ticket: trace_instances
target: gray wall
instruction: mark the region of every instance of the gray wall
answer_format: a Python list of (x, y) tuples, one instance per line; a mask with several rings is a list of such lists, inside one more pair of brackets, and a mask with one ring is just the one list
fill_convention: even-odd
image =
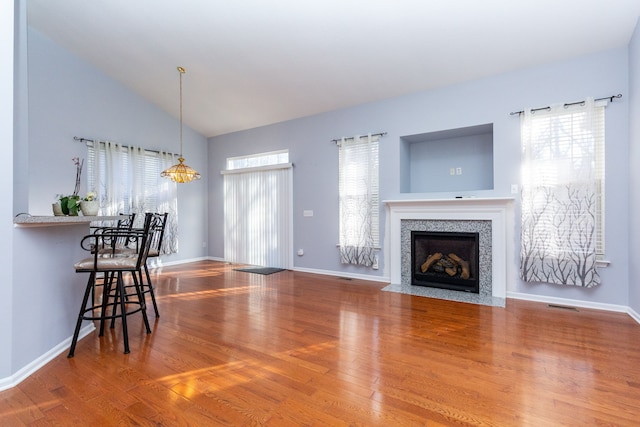
[[(88, 158), (85, 144), (73, 140), (74, 136), (109, 140), (127, 145), (141, 146), (150, 149), (161, 149), (179, 152), (179, 125), (176, 119), (60, 46), (36, 30), (28, 28), (28, 102), (29, 120), (28, 157), (29, 161), (28, 188), (28, 212), (37, 215), (52, 215), (51, 205), (57, 193), (72, 193), (75, 182), (75, 167), (71, 161), (72, 157)], [(185, 126), (183, 140), (185, 161), (204, 176), (200, 181), (178, 186), (179, 234), (179, 253), (162, 258), (167, 262), (205, 257), (207, 252), (203, 245), (207, 231), (206, 209), (207, 163), (207, 139)], [(86, 169), (83, 173), (81, 195), (86, 192)], [(165, 89), (177, 93), (178, 77), (176, 72), (176, 87)], [(188, 93), (188, 85), (185, 81), (185, 97)], [(171, 67), (166, 71), (173, 73), (175, 68)]]
[[(1, 258), (3, 275), (0, 313), (0, 389), (5, 388), (26, 374), (44, 359), (51, 357), (72, 334), (86, 277), (73, 272), (72, 264), (83, 255), (78, 244), (81, 236), (89, 231), (77, 226), (70, 227), (13, 228), (13, 215), (19, 212), (28, 212), (34, 215), (52, 215), (51, 204), (57, 193), (72, 192), (75, 182), (75, 168), (70, 158), (77, 156), (86, 159), (86, 145), (73, 141), (73, 136), (107, 139), (124, 144), (178, 151), (178, 120), (132, 92), (38, 32), (26, 27), (24, 2), (16, 2), (16, 43), (5, 47), (5, 37), (1, 37), (0, 52), (7, 64), (14, 64), (17, 75), (5, 75), (10, 66), (3, 67), (2, 76), (3, 92), (7, 82), (16, 86), (12, 111), (5, 113), (5, 104), (0, 104), (1, 129), (14, 129), (1, 139), (5, 149), (0, 185), (6, 194), (14, 194), (13, 203), (2, 203), (0, 211), (6, 229)], [(185, 126), (184, 133), (184, 154), (189, 164), (203, 173), (203, 180), (178, 187), (179, 226), (179, 253), (161, 258), (164, 263), (178, 262), (205, 258), (207, 229), (207, 139)], [(46, 254), (59, 248), (69, 248), (56, 252), (55, 263)], [(12, 8), (7, 11), (3, 2), (2, 17), (14, 15)], [(9, 116), (13, 126), (3, 124)], [(86, 192), (84, 176), (81, 193)], [(33, 268), (34, 258), (38, 260), (38, 268)]]
[(0, 191), (5, 197), (5, 203), (0, 204), (0, 233), (3, 237), (3, 243), (0, 247), (0, 271), (2, 271), (2, 280), (0, 280), (0, 333), (0, 389), (2, 384), (2, 378), (8, 377), (13, 372), (11, 356), (12, 352), (13, 298), (13, 261), (14, 257), (13, 244), (13, 207), (11, 203), (7, 203), (8, 195), (13, 193), (13, 170), (14, 102), (13, 98), (14, 82), (14, 2), (0, 2), (0, 61), (3, 65), (0, 70), (0, 145), (3, 154), (0, 158)]
[(630, 253), (629, 286), (629, 305), (636, 313), (640, 313), (640, 261), (640, 213), (640, 95), (640, 19), (639, 19), (629, 46), (629, 61), (630, 137), (630, 154), (629, 158), (630, 172), (630, 212), (629, 219)]
[[(510, 112), (562, 102), (579, 101), (588, 96), (601, 97), (621, 93), (625, 96), (607, 107), (606, 161), (607, 177), (606, 246), (611, 266), (602, 270), (603, 284), (593, 290), (564, 286), (524, 283), (516, 277), (509, 278), (508, 292), (529, 295), (572, 299), (608, 304), (628, 305), (628, 257), (629, 134), (628, 109), (629, 105), (627, 48), (622, 48), (457, 85), (326, 113), (241, 132), (210, 138), (209, 159), (210, 170), (209, 185), (210, 256), (223, 258), (223, 178), (219, 173), (227, 157), (288, 148), (294, 166), (294, 250), (304, 249), (305, 255), (294, 259), (296, 269), (347, 275), (365, 275), (382, 281), (388, 276), (387, 268), (382, 262), (378, 271), (340, 264), (336, 245), (338, 238), (337, 147), (329, 142), (332, 138), (379, 131), (389, 132), (380, 142), (380, 167), (381, 199), (430, 198), (452, 198), (461, 192), (417, 193), (408, 194), (400, 192), (402, 147), (400, 136), (494, 123), (494, 189), (464, 192), (479, 197), (509, 197), (512, 183), (520, 184), (520, 137), (518, 116), (510, 116)], [(385, 233), (385, 208), (381, 205), (381, 236)], [(514, 253), (510, 260), (516, 272), (518, 265), (518, 254)], [(314, 210), (314, 217), (302, 217), (303, 210)], [(515, 237), (514, 248), (519, 248), (519, 238)], [(515, 215), (519, 215), (519, 203), (516, 203)], [(519, 237), (519, 227), (514, 234)], [(381, 251), (380, 260), (385, 258)]]
[[(471, 190), (484, 190), (493, 189), (493, 133), (484, 133), (471, 136), (455, 137), (424, 142), (412, 143), (407, 151), (401, 147), (401, 152), (409, 151), (406, 156), (401, 156), (400, 162), (400, 169), (410, 169), (408, 185), (404, 185), (401, 179), (401, 190), (410, 193), (441, 192), (467, 192)], [(456, 175), (451, 175), (451, 169), (455, 170)], [(456, 173), (459, 167), (461, 174)]]

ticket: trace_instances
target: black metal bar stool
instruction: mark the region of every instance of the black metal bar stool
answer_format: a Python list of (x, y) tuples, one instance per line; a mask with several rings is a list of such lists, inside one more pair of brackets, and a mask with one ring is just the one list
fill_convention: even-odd
[[(116, 232), (126, 232), (132, 230), (136, 215), (135, 213), (127, 214), (119, 213), (123, 218), (118, 220), (116, 225), (106, 226), (102, 225), (97, 227), (91, 227), (92, 234), (103, 234), (106, 232), (112, 233)], [(127, 239), (105, 236), (101, 241), (102, 246), (98, 248), (85, 248), (93, 250), (96, 249), (108, 253), (117, 251), (126, 246), (128, 242)], [(94, 290), (92, 290), (91, 301), (95, 301), (95, 288), (100, 286), (106, 284), (107, 280), (112, 280), (114, 273), (111, 273), (107, 278), (105, 274), (96, 274)], [(129, 254), (134, 254), (130, 250)]]
[[(160, 256), (164, 234), (167, 222), (168, 213), (145, 213), (145, 224), (149, 229), (150, 237), (151, 241), (147, 258), (155, 258)], [(160, 317), (155, 295), (155, 288), (151, 279), (150, 273), (146, 261), (143, 265), (146, 278), (146, 284), (141, 271), (139, 277), (141, 290), (143, 295), (150, 294), (156, 317)], [(116, 250), (123, 254), (131, 252), (131, 248), (123, 248), (121, 243)]]
[[(147, 213), (152, 217), (150, 221), (151, 221), (150, 229), (152, 233), (150, 249), (149, 248), (148, 258), (156, 258), (160, 256), (161, 252), (163, 239), (168, 217), (168, 213)], [(155, 297), (154, 286), (151, 279), (146, 261), (144, 264), (144, 268), (147, 281), (146, 288), (144, 284), (142, 286), (143, 293), (150, 293), (152, 302), (154, 308), (155, 316), (159, 318), (159, 313)]]
[[(145, 227), (141, 230), (106, 230), (102, 233), (85, 236), (81, 243), (82, 247), (92, 252), (92, 256), (86, 258), (73, 265), (77, 273), (90, 273), (68, 356), (73, 358), (79, 334), (83, 320), (100, 320), (100, 337), (104, 332), (104, 320), (109, 319), (113, 322), (117, 318), (121, 319), (122, 325), (125, 355), (130, 352), (128, 338), (127, 317), (141, 311), (147, 333), (151, 333), (146, 311), (146, 306), (139, 279), (142, 275), (142, 268), (146, 262), (152, 239), (152, 234), (150, 229), (151, 217), (145, 219)], [(115, 292), (112, 293), (113, 280), (105, 280), (103, 284), (102, 299), (101, 303), (97, 304), (93, 301), (87, 306), (88, 301), (96, 283), (96, 276), (100, 272), (107, 278), (115, 278)], [(126, 272), (131, 273), (133, 284), (134, 293), (127, 293), (123, 276)], [(117, 250), (116, 245), (111, 244), (115, 241), (125, 241), (136, 249), (125, 252)], [(112, 308), (112, 315), (107, 314), (108, 308)], [(104, 250), (111, 246), (113, 250)]]

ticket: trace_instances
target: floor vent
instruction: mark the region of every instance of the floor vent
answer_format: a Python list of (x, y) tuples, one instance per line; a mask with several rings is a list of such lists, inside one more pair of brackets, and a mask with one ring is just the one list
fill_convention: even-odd
[(547, 304), (548, 307), (551, 308), (561, 309), (574, 311), (578, 311), (579, 310), (575, 307), (566, 306), (551, 304)]
[(339, 277), (339, 279), (344, 280), (352, 280), (352, 278), (346, 277)]

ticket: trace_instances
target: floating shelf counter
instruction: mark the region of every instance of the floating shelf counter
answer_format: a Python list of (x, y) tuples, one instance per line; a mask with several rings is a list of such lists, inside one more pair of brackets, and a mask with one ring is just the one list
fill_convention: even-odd
[(20, 215), (14, 218), (14, 227), (46, 227), (71, 225), (88, 224), (95, 221), (106, 221), (119, 220), (123, 218), (123, 215), (111, 216), (43, 216)]

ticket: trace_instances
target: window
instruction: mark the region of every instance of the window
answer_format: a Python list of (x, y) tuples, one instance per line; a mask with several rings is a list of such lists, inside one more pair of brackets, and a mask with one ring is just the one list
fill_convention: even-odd
[(521, 275), (527, 281), (574, 285), (590, 287), (599, 284), (599, 276), (596, 269), (596, 260), (604, 256), (604, 143), (604, 105), (596, 105), (592, 98), (579, 105), (561, 105), (525, 113), (522, 124), (523, 156)]
[(231, 157), (227, 159), (227, 170), (232, 170), (248, 168), (271, 166), (281, 164), (289, 164), (289, 155), (288, 150), (280, 150), (278, 151), (255, 154), (246, 156)]
[(379, 136), (368, 135), (363, 137), (345, 138), (338, 142), (339, 148), (339, 239), (341, 262), (347, 264), (353, 264), (371, 266), (376, 264), (374, 250), (379, 247), (379, 180), (378, 173), (379, 165), (378, 146)]
[(141, 226), (145, 212), (169, 212), (164, 236), (162, 254), (177, 252), (177, 195), (176, 184), (170, 180), (161, 178), (160, 173), (174, 162), (174, 154), (152, 151), (136, 147), (129, 147), (109, 142), (97, 142), (87, 144), (87, 188), (91, 191), (95, 191), (100, 202), (101, 215), (117, 215), (121, 213), (137, 213), (136, 226)]

